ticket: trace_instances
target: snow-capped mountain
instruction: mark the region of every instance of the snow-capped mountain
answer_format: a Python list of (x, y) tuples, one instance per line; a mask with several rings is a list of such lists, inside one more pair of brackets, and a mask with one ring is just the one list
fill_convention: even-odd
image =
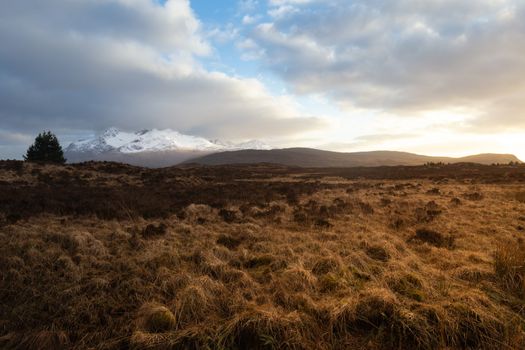
[[(161, 130), (154, 129), (135, 132), (125, 132), (113, 127), (95, 137), (71, 143), (65, 150), (66, 157), (72, 162), (91, 160), (117, 160), (139, 165), (158, 166), (172, 165), (195, 156), (225, 151), (231, 151), (251, 149), (258, 150), (268, 150), (272, 147), (260, 141), (256, 140), (240, 143), (217, 140), (209, 140), (201, 137), (183, 134), (169, 129)], [(156, 159), (153, 165), (146, 160)]]
[(254, 140), (238, 144), (216, 140), (212, 141), (201, 137), (186, 135), (180, 133), (169, 129), (163, 130), (151, 129), (153, 130), (145, 130), (132, 133), (122, 131), (116, 128), (109, 128), (97, 137), (72, 143), (67, 147), (66, 152), (83, 152), (102, 153), (112, 151), (117, 151), (123, 153), (132, 153), (180, 150), (181, 151), (221, 151), (251, 149), (264, 150), (270, 150), (270, 146), (258, 140)]

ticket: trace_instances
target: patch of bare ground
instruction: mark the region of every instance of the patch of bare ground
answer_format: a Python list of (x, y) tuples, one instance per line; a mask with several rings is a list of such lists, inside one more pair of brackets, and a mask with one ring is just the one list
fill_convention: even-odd
[(525, 232), (519, 228), (525, 226), (524, 167), (445, 166), (350, 169), (294, 169), (268, 165), (219, 167), (174, 168), (151, 170), (110, 163), (89, 163), (59, 167), (0, 161), (0, 349), (430, 349), (525, 349)]

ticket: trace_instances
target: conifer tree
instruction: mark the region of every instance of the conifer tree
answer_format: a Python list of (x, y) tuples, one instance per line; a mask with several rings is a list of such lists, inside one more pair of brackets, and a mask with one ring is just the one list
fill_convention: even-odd
[(62, 148), (57, 138), (54, 134), (49, 131), (44, 131), (37, 136), (34, 143), (28, 149), (24, 158), (25, 161), (36, 162), (46, 162), (62, 164), (66, 162)]

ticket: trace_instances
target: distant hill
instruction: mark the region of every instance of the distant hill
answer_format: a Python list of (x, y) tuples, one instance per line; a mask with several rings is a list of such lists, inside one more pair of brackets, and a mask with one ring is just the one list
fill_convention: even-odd
[(75, 163), (87, 161), (113, 161), (148, 167), (165, 167), (174, 165), (191, 158), (199, 157), (216, 152), (250, 149), (271, 149), (271, 147), (258, 140), (253, 140), (242, 143), (233, 143), (228, 141), (210, 140), (196, 136), (183, 134), (169, 129), (161, 130), (156, 129), (139, 131), (131, 133), (114, 128), (109, 128), (99, 135), (72, 143), (65, 149), (65, 155), (69, 163)]
[(183, 163), (193, 163), (205, 165), (272, 163), (290, 166), (311, 167), (358, 167), (411, 165), (420, 165), (431, 162), (456, 163), (466, 162), (484, 164), (521, 162), (516, 156), (509, 154), (481, 154), (459, 158), (426, 156), (404, 152), (388, 151), (355, 152), (351, 153), (334, 152), (308, 148), (289, 148), (287, 149), (259, 150), (245, 150), (221, 152), (207, 155), (189, 160)]
[(163, 130), (152, 129), (133, 132), (125, 132), (116, 128), (109, 128), (99, 135), (72, 143), (64, 149), (65, 155), (69, 163), (75, 163), (87, 161), (112, 161), (153, 168), (173, 166), (179, 164), (195, 163), (208, 165), (271, 163), (289, 166), (312, 167), (341, 167), (415, 165), (420, 165), (430, 162), (439, 162), (450, 163), (467, 162), (485, 164), (519, 162), (518, 158), (513, 155), (499, 154), (481, 154), (462, 158), (434, 157), (419, 155), (405, 152), (383, 151), (345, 153), (306, 148), (273, 149), (269, 145), (257, 140), (240, 143), (218, 140), (210, 140), (196, 136), (183, 134), (169, 129)]

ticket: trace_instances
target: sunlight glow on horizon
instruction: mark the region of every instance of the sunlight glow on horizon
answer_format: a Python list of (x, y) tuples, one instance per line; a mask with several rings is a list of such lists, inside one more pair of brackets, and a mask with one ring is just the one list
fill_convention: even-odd
[(369, 1), (226, 0), (220, 3), (201, 0), (124, 0), (77, 1), (57, 0), (44, 7), (34, 6), (36, 0), (0, 5), (0, 108), (0, 158), (19, 154), (26, 141), (44, 129), (53, 130), (67, 144), (79, 136), (95, 134), (113, 125), (128, 131), (154, 128), (175, 130), (186, 134), (235, 142), (259, 139), (277, 147), (310, 147), (341, 151), (356, 151), (386, 149), (431, 155), (458, 156), (480, 153), (512, 153), (525, 160), (525, 40), (525, 2), (515, 0), (446, 2), (433, 0), (411, 7), (411, 2)]

